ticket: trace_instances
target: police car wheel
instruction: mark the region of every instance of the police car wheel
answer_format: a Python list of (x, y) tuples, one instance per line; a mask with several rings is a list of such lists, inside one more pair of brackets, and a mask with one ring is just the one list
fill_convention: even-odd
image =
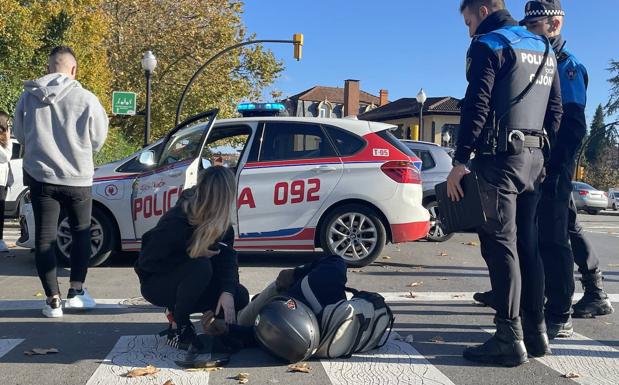
[(339, 255), (344, 259), (348, 266), (357, 267), (365, 266), (373, 262), (380, 254), (386, 242), (386, 232), (383, 224), (375, 211), (362, 205), (352, 204), (339, 207), (329, 213), (322, 225), (320, 243), (325, 253)]
[(453, 233), (446, 233), (438, 216), (438, 203), (435, 201), (431, 201), (424, 206), (430, 214), (430, 228), (428, 233), (426, 237), (427, 240), (435, 242), (443, 242), (448, 240), (453, 237)]
[[(112, 222), (106, 214), (95, 206), (92, 208), (91, 231), (91, 254), (89, 262), (90, 267), (98, 266), (105, 262), (111, 255), (116, 241), (116, 238)], [(66, 265), (70, 265), (70, 254), (72, 242), (72, 237), (67, 216), (63, 216), (63, 218), (59, 223), (57, 231), (56, 254), (58, 259)]]

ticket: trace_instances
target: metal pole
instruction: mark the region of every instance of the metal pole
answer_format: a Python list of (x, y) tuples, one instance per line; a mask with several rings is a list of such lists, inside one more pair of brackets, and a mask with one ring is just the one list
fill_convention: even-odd
[(203, 71), (208, 65), (219, 57), (231, 50), (247, 45), (253, 44), (268, 43), (278, 43), (295, 44), (295, 40), (255, 40), (241, 43), (231, 46), (219, 52), (205, 62), (194, 74), (190, 80), (185, 87), (182, 94), (177, 107), (175, 121), (175, 126), (178, 126), (179, 122), (180, 116), (186, 95), (190, 87), (195, 80)]
[(144, 140), (143, 147), (145, 147), (149, 144), (151, 121), (151, 71), (145, 71), (146, 83), (146, 96), (145, 117), (145, 121)]
[(419, 136), (423, 141), (423, 107), (424, 103), (420, 103), (419, 118), (419, 129), (420, 131)]

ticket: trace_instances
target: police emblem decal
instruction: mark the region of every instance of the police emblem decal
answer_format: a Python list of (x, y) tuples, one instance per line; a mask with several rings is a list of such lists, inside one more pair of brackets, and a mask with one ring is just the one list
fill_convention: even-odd
[(286, 302), (286, 304), (287, 308), (291, 310), (295, 310), (297, 306), (294, 300), (290, 299)]

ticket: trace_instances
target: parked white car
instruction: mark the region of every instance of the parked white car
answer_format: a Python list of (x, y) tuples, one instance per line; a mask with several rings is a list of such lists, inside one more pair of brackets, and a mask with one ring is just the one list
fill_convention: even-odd
[[(153, 227), (164, 213), (173, 206), (183, 190), (195, 184), (198, 171), (216, 162), (225, 164), (236, 172), (238, 187), (234, 248), (240, 250), (268, 251), (273, 250), (314, 251), (320, 247), (326, 252), (341, 255), (351, 266), (363, 266), (375, 260), (387, 242), (397, 243), (416, 240), (425, 236), (429, 227), (429, 213), (422, 205), (421, 160), (389, 132), (396, 126), (381, 123), (344, 119), (327, 119), (280, 117), (254, 117), (214, 121), (217, 111), (213, 110), (188, 119), (159, 142), (123, 160), (102, 166), (96, 170), (93, 191), (92, 247), (91, 265), (102, 264), (114, 250), (140, 251), (142, 235)], [(71, 236), (66, 218), (60, 221), (58, 232), (58, 255), (68, 260)], [(31, 208), (26, 203), (21, 218), (23, 235), (18, 244), (32, 247), (33, 231)]]
[(5, 211), (4, 213), (5, 217), (17, 217), (19, 212), (19, 203), (21, 200), (27, 189), (23, 184), (22, 167), (22, 146), (16, 141), (18, 140), (11, 138), (12, 146), (12, 156), (10, 161), (10, 165), (14, 180), (13, 184), (8, 188), (7, 195), (5, 202)]

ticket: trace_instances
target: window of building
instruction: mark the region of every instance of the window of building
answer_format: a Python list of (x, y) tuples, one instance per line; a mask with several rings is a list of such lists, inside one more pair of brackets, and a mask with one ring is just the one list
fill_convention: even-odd
[(319, 125), (302, 123), (286, 122), (267, 122), (265, 126), (259, 161), (271, 161), (328, 157), (336, 156), (336, 153)]
[(333, 106), (329, 102), (325, 100), (325, 101), (321, 102), (318, 107), (318, 117), (323, 118), (331, 118), (333, 109)]

